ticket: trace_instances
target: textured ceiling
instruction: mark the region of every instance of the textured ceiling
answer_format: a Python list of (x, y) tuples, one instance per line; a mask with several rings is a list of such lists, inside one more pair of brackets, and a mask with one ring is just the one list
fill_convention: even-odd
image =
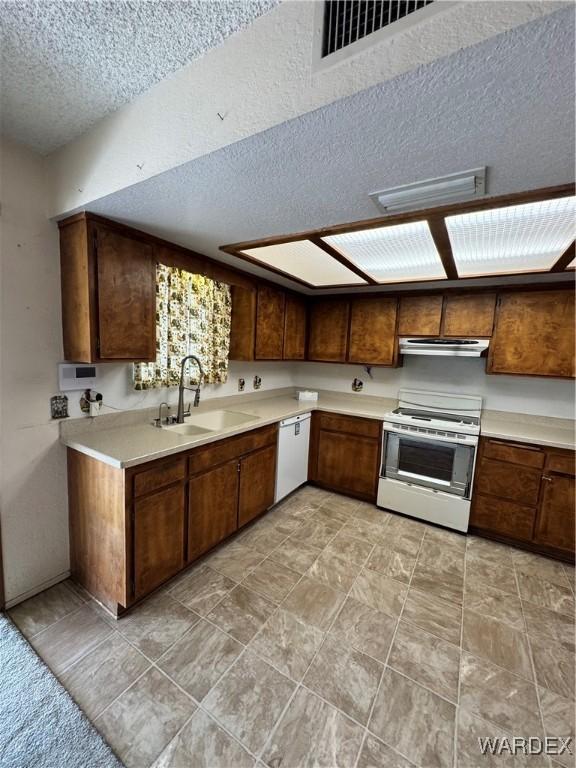
[(75, 138), (101, 118), (215, 46), (277, 4), (279, 0), (138, 0), (134, 2), (99, 0), (68, 1), (32, 0), (5, 2), (0, 2), (1, 59), (0, 64), (2, 72), (0, 105), (3, 134), (40, 152), (47, 153)]
[(244, 268), (259, 270), (218, 251), (218, 245), (305, 230), (372, 217), (378, 213), (367, 194), (379, 189), (481, 166), (488, 165), (488, 193), (493, 195), (571, 182), (574, 177), (574, 9), (570, 7), (439, 61), (281, 125), (92, 203), (88, 208)]

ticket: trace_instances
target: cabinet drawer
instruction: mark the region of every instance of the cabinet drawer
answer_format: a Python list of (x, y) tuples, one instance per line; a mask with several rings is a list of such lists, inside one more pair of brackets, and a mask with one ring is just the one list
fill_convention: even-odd
[(134, 496), (137, 497), (184, 479), (186, 474), (186, 469), (185, 458), (183, 457), (175, 461), (159, 464), (148, 470), (135, 474), (134, 479)]
[(528, 540), (532, 539), (536, 510), (531, 507), (513, 502), (477, 494), (474, 500), (470, 521), (470, 525), (517, 539)]
[(522, 504), (537, 505), (541, 479), (541, 470), (491, 460), (483, 458), (479, 467), (476, 482), (476, 491), (482, 493), (512, 500)]
[(545, 455), (543, 450), (537, 447), (527, 446), (523, 446), (490, 439), (485, 439), (483, 447), (483, 457), (525, 466), (527, 467), (542, 468), (544, 465)]
[(189, 474), (196, 474), (207, 469), (271, 444), (276, 443), (277, 425), (271, 425), (266, 427), (248, 432), (242, 435), (225, 439), (196, 450), (189, 456)]
[(335, 414), (331, 414), (323, 412), (319, 414), (319, 426), (321, 430), (327, 430), (368, 437), (379, 438), (380, 434), (381, 422), (375, 420), (357, 417), (353, 417)]
[(550, 471), (553, 471), (573, 476), (575, 475), (575, 458), (574, 454), (568, 453), (565, 454), (561, 453), (549, 453), (547, 458), (546, 469)]

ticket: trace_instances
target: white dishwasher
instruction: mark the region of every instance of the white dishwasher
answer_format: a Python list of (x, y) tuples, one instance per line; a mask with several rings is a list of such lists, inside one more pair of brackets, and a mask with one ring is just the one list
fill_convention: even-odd
[(276, 480), (275, 502), (279, 501), (308, 480), (308, 461), (310, 430), (310, 413), (306, 413), (283, 420), (279, 423)]

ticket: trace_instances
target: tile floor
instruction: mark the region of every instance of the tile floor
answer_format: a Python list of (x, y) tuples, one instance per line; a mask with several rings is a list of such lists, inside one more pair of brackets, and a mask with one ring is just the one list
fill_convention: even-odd
[(116, 623), (71, 582), (64, 582), (12, 609), (11, 617), (129, 768), (238, 768), (368, 768), (534, 766), (573, 768), (575, 760), (565, 753), (556, 757), (486, 757), (479, 753), (478, 736), (574, 736), (574, 568), (478, 538), (462, 536), (376, 509), (372, 506), (307, 486)]

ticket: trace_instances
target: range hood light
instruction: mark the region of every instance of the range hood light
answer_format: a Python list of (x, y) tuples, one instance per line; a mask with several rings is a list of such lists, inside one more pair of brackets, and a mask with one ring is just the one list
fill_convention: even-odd
[(431, 206), (440, 202), (461, 200), (483, 195), (485, 191), (485, 167), (402, 186), (370, 194), (371, 198), (380, 209), (387, 213), (397, 212)]

